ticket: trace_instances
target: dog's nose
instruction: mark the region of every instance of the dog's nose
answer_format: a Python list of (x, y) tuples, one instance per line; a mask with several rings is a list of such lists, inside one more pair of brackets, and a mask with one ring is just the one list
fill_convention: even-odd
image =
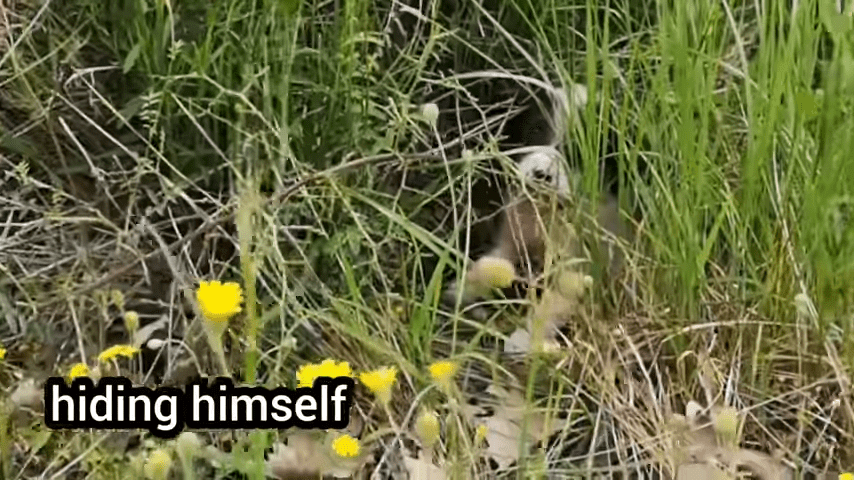
[(540, 170), (537, 170), (533, 172), (533, 176), (535, 180), (538, 180), (543, 181), (548, 183), (552, 183), (554, 177), (550, 174)]

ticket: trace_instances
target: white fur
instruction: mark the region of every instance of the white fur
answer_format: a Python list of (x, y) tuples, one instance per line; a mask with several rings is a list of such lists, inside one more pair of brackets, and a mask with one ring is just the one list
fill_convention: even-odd
[(531, 151), (523, 156), (518, 165), (523, 180), (535, 180), (537, 171), (551, 179), (551, 184), (559, 195), (566, 197), (570, 195), (571, 187), (565, 167), (566, 161), (557, 148), (562, 143), (568, 120), (575, 120), (577, 110), (584, 107), (587, 101), (587, 92), (585, 86), (578, 84), (573, 84), (569, 96), (564, 88), (552, 89), (552, 107), (553, 117), (551, 121), (554, 135), (548, 146), (531, 147)]
[(585, 108), (588, 100), (586, 87), (580, 84), (573, 84), (570, 88), (569, 94), (564, 88), (553, 89), (552, 94), (552, 110), (553, 118), (551, 119), (554, 135), (550, 143), (551, 147), (556, 147), (562, 143), (567, 128), (575, 128), (580, 120), (580, 116), (581, 110)]
[(570, 187), (569, 180), (564, 167), (564, 158), (554, 147), (539, 147), (534, 151), (527, 154), (520, 160), (518, 167), (523, 180), (533, 180), (537, 178), (537, 172), (546, 175), (550, 178), (552, 186), (558, 194), (565, 196), (569, 196), (570, 192)]

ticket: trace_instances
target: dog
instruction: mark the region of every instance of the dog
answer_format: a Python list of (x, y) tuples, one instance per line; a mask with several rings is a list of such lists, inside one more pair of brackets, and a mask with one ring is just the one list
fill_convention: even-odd
[[(491, 248), (473, 263), (467, 274), (464, 286), (453, 280), (443, 296), (444, 303), (451, 305), (460, 300), (464, 307), (487, 297), (489, 286), (504, 289), (509, 287), (506, 280), (512, 276), (524, 284), (530, 284), (534, 277), (556, 262), (584, 257), (584, 248), (574, 228), (568, 221), (567, 205), (585, 206), (579, 195), (579, 172), (569, 172), (566, 160), (559, 150), (569, 121), (575, 120), (575, 109), (586, 103), (586, 94), (583, 88), (574, 88), (571, 100), (564, 89), (554, 89), (551, 93), (550, 134), (545, 145), (533, 145), (517, 150), (515, 164), (521, 187), (515, 188), (501, 210), (500, 219), (492, 234)], [(615, 275), (621, 267), (623, 259), (620, 250), (614, 247), (614, 238), (628, 239), (629, 230), (621, 215), (616, 197), (611, 192), (604, 192), (597, 209), (596, 223), (607, 232), (599, 243), (600, 251), (607, 255), (609, 273)], [(509, 272), (495, 277), (505, 279), (492, 286), (488, 277), (495, 276), (495, 268)]]

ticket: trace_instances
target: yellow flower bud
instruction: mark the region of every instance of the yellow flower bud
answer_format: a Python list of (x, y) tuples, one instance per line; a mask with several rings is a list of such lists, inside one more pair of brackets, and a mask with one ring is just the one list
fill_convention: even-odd
[(154, 480), (167, 480), (172, 461), (170, 453), (163, 449), (157, 449), (150, 454), (144, 466), (144, 472), (147, 478)]
[(132, 334), (139, 328), (139, 314), (135, 311), (130, 310), (125, 312), (123, 317), (124, 323), (126, 330)]
[(435, 127), (437, 123), (439, 115), (439, 109), (437, 104), (433, 103), (428, 103), (421, 106), (421, 114), (423, 117), (430, 125)]
[(736, 409), (732, 407), (726, 407), (716, 414), (714, 420), (714, 429), (722, 441), (729, 445), (738, 445), (738, 435), (739, 421)]
[(415, 429), (418, 436), (425, 448), (429, 448), (436, 443), (440, 436), (440, 425), (437, 415), (431, 411), (425, 411), (416, 419)]
[(125, 302), (123, 294), (120, 290), (116, 289), (110, 291), (112, 303), (119, 309), (123, 311)]
[(468, 277), (470, 282), (489, 288), (507, 288), (511, 286), (516, 276), (515, 268), (511, 262), (502, 258), (486, 256), (481, 258), (474, 263)]
[(184, 431), (176, 438), (176, 449), (179, 457), (184, 462), (188, 462), (197, 455), (201, 448), (202, 443), (198, 435), (192, 432)]

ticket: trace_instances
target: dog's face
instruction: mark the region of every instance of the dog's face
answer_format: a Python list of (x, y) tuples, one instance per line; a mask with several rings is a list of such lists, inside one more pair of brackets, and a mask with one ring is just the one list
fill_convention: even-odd
[(558, 151), (551, 147), (540, 147), (532, 152), (524, 155), (520, 160), (518, 164), (518, 168), (523, 180), (528, 183), (532, 182), (537, 183), (541, 183), (552, 189), (560, 196), (565, 198), (569, 196), (571, 189), (569, 178), (566, 172), (563, 156)]

